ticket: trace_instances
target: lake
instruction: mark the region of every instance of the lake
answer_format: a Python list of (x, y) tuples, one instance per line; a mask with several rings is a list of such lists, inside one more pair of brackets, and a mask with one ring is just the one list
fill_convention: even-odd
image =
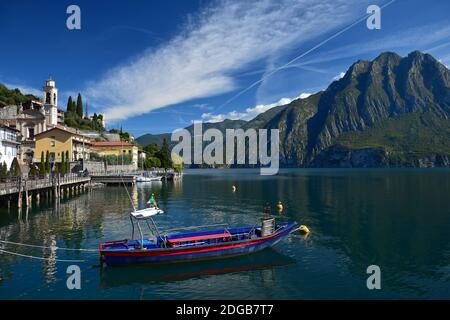
[[(292, 234), (273, 249), (242, 257), (185, 264), (118, 268), (100, 268), (98, 253), (86, 251), (62, 251), (46, 248), (18, 246), (0, 243), (1, 249), (22, 254), (43, 257), (44, 261), (0, 253), (0, 299), (327, 299), (450, 299), (450, 169), (363, 169), (359, 170), (311, 169), (284, 169), (276, 176), (259, 176), (259, 170), (242, 169), (186, 170), (183, 180), (172, 183), (148, 183), (128, 188), (137, 207), (143, 207), (151, 193), (155, 194), (165, 214), (155, 218), (161, 230), (185, 226), (226, 223), (232, 226), (253, 225), (261, 218), (265, 203), (272, 203), (272, 212), (278, 221), (294, 220), (309, 227), (311, 234), (306, 238), (298, 233)], [(123, 186), (99, 188), (63, 199), (57, 204), (43, 198), (29, 210), (0, 208), (0, 239), (48, 247), (52, 245), (67, 248), (97, 249), (100, 242), (129, 238), (131, 233), (129, 218), (131, 203)], [(85, 260), (77, 263), (81, 270), (81, 290), (68, 290), (66, 284), (68, 263), (58, 260)], [(367, 268), (377, 264), (381, 270), (381, 290), (367, 290)], [(282, 201), (285, 210), (280, 214), (275, 211), (275, 203)], [(238, 191), (231, 192), (234, 184)]]

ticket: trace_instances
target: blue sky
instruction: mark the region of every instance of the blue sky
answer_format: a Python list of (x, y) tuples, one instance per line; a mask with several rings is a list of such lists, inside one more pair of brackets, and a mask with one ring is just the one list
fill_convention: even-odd
[[(59, 107), (65, 108), (67, 97), (80, 92), (89, 100), (89, 112), (105, 112), (109, 128), (122, 126), (137, 137), (143, 134), (167, 132), (189, 125), (193, 120), (218, 121), (225, 118), (248, 120), (270, 107), (323, 89), (358, 59), (372, 59), (384, 51), (395, 51), (403, 56), (414, 50), (429, 52), (446, 65), (450, 65), (450, 1), (388, 0), (334, 0), (240, 0), (209, 1), (201, 0), (157, 1), (123, 1), (0, 1), (0, 25), (1, 37), (0, 82), (33, 93), (38, 93), (49, 73), (56, 80), (60, 93)], [(381, 30), (368, 30), (365, 20), (341, 33), (345, 28), (366, 15), (366, 8), (373, 3), (382, 6), (388, 4), (382, 11)], [(66, 8), (71, 4), (77, 4), (81, 9), (81, 30), (67, 30), (66, 25)], [(303, 56), (287, 67), (282, 66), (299, 56)], [(318, 46), (304, 56), (301, 55)]]

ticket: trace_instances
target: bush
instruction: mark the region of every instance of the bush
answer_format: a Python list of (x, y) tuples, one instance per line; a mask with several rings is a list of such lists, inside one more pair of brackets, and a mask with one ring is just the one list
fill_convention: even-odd
[(39, 171), (36, 165), (37, 164), (31, 164), (30, 167), (29, 174), (27, 174), (31, 177), (35, 177), (39, 175)]
[(18, 161), (16, 157), (15, 157), (12, 162), (11, 167), (9, 172), (10, 176), (21, 176), (21, 169)]
[(0, 163), (0, 177), (6, 177), (8, 174), (7, 164), (4, 162), (2, 163)]

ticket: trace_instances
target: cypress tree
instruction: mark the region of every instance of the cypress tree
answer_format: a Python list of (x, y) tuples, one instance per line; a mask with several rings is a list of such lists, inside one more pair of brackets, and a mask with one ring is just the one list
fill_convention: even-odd
[(34, 177), (38, 175), (38, 171), (35, 164), (31, 164), (30, 167), (29, 173), (28, 175), (32, 177)]
[(73, 101), (71, 96), (69, 96), (67, 104), (67, 111), (68, 113), (72, 113), (74, 112), (73, 105), (74, 107)]
[(66, 162), (65, 169), (66, 169), (66, 173), (70, 173), (70, 164), (69, 157), (69, 153), (70, 152), (66, 151), (66, 157), (65, 155), (66, 160), (65, 158)]
[(162, 146), (159, 152), (158, 157), (160, 159), (162, 167), (165, 169), (170, 168), (172, 165), (171, 160), (171, 156), (169, 146), (166, 138), (165, 140), (164, 138)]
[(66, 153), (62, 152), (61, 168), (61, 170), (62, 175), (65, 175), (66, 171), (66, 167), (65, 154)]
[(8, 172), (7, 171), (7, 164), (4, 162), (0, 164), (0, 177), (6, 177)]
[(46, 173), (50, 173), (50, 165), (49, 152), (47, 149), (46, 153), (45, 166), (45, 171)]
[(10, 174), (12, 176), (20, 176), (21, 174), (21, 169), (18, 161), (16, 157), (13, 160), (12, 165), (11, 163)]
[(44, 176), (45, 174), (45, 168), (44, 157), (44, 153), (42, 150), (41, 155), (41, 160), (39, 166), (39, 174), (40, 176)]
[(77, 99), (76, 107), (76, 111), (79, 117), (82, 118), (83, 118), (83, 106), (81, 94), (79, 92)]

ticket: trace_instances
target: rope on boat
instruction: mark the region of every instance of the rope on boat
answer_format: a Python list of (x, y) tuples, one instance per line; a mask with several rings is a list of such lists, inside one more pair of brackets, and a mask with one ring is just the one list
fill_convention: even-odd
[(29, 255), (22, 254), (5, 250), (1, 249), (0, 248), (0, 253), (3, 253), (17, 256), (34, 259), (38, 260), (53, 261), (71, 263), (81, 263), (86, 261), (84, 260), (71, 260), (57, 259), (40, 257)]
[(123, 172), (121, 176), (120, 176), (125, 189), (130, 201), (133, 208), (134, 212), (136, 211), (136, 207), (135, 206), (132, 198), (128, 190), (128, 188), (127, 188), (123, 179)]
[(79, 248), (81, 249), (75, 248), (66, 248), (54, 246), (46, 246), (36, 245), (21, 243), (14, 242), (2, 240), (0, 240), (0, 243), (22, 246), (35, 248), (48, 249), (54, 250), (71, 251), (88, 252), (97, 253), (98, 251), (98, 249), (85, 249)]

